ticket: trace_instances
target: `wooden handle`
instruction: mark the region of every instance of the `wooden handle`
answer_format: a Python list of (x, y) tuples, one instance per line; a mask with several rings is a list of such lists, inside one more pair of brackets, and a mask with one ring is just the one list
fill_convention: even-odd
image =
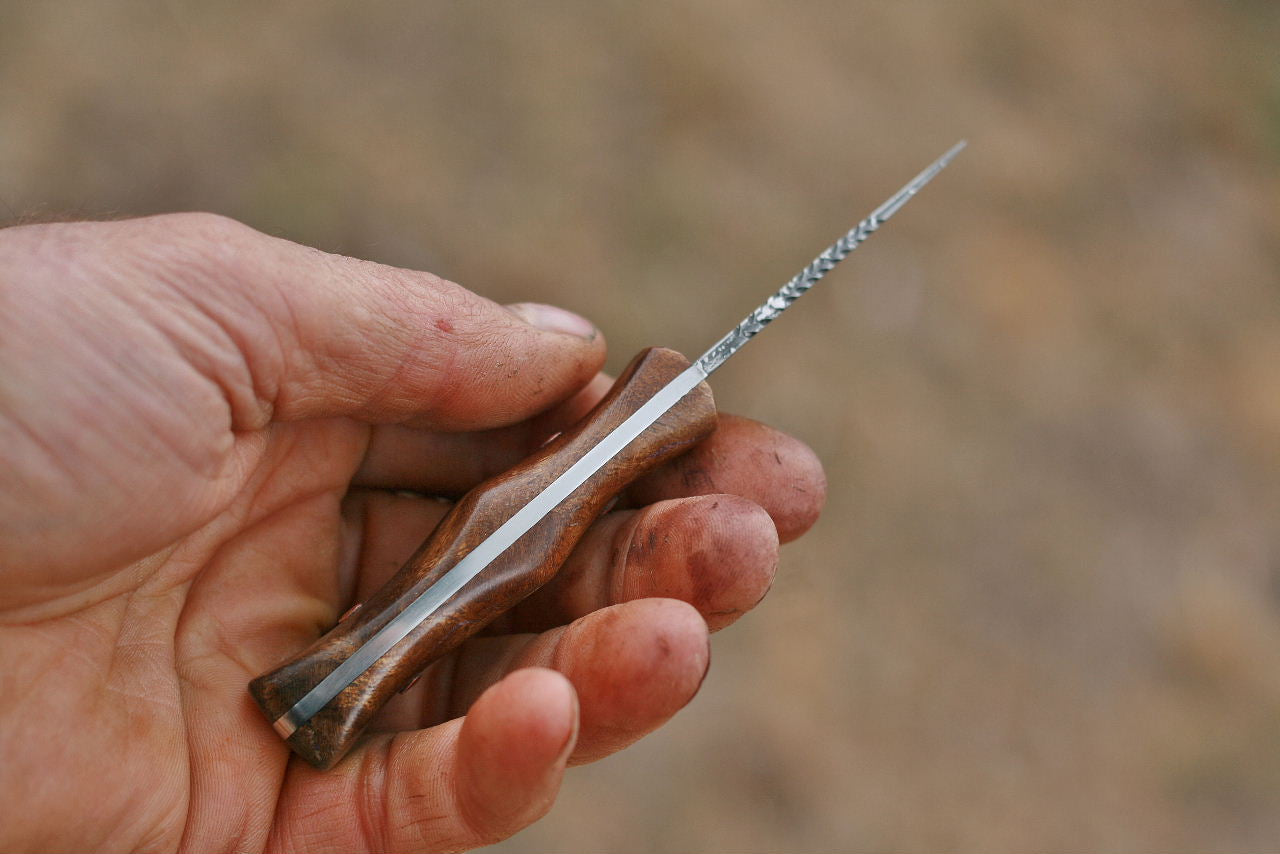
[[(535, 591), (553, 576), (590, 525), (618, 492), (638, 477), (689, 449), (715, 429), (716, 411), (709, 387), (702, 382), (404, 638), (288, 737), (290, 747), (318, 768), (330, 768), (346, 753), (377, 711), (426, 667)], [(690, 364), (675, 351), (651, 347), (636, 356), (608, 393), (585, 418), (512, 469), (473, 488), (454, 507), (410, 560), (362, 606), (301, 653), (250, 683), (249, 690), (270, 720), (275, 722), (317, 684), (514, 513)]]

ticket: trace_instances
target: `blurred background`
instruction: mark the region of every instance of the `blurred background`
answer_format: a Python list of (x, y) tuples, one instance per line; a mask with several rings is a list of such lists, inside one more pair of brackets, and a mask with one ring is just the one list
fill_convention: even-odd
[(719, 403), (803, 437), (828, 466), (830, 502), (814, 533), (784, 550), (776, 587), (757, 612), (715, 637), (712, 672), (692, 706), (656, 736), (609, 760), (570, 772), (552, 814), (498, 851), (1171, 850), (1274, 849), (1280, 840), (1280, 11), (1275, 2), (1123, 3), (732, 2), (670, 3), (0, 2), (0, 218), (22, 220), (209, 209), (321, 249), (437, 272), (498, 300), (558, 302), (592, 318), (607, 332), (615, 370), (639, 347), (662, 343), (694, 356), (830, 241), (961, 136), (971, 147), (882, 233), (715, 378)]

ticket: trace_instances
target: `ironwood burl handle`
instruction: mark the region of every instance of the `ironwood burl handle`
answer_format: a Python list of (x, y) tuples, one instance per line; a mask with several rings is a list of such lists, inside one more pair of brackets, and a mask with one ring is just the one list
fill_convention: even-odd
[[(330, 768), (349, 750), (378, 709), (426, 667), (535, 591), (554, 575), (589, 526), (621, 490), (638, 477), (689, 449), (715, 429), (716, 412), (710, 389), (704, 381), (696, 387), (373, 664), (286, 738), (291, 748), (318, 768)], [(270, 721), (275, 722), (315, 686), (530, 499), (690, 364), (681, 354), (666, 349), (649, 348), (636, 356), (608, 393), (586, 417), (513, 468), (477, 486), (461, 498), (409, 561), (376, 593), (307, 649), (249, 684), (250, 691)]]

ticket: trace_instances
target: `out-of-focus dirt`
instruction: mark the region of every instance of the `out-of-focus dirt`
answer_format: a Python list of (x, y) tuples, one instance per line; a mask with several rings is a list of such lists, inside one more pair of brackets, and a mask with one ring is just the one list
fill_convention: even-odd
[(597, 320), (612, 341), (615, 368), (645, 344), (699, 352), (770, 289), (960, 136), (971, 148), (859, 254), (715, 378), (720, 403), (804, 437), (827, 463), (832, 497), (817, 530), (786, 550), (775, 590), (755, 614), (716, 637), (711, 673), (697, 701), (664, 731), (614, 759), (570, 772), (553, 813), (500, 850), (1208, 850), (1273, 848), (1280, 837), (1280, 46), (1280, 6), (1262, 2), (1032, 4), (1006, 0), (965, 3), (448, 4), (296, 2), (0, 4), (0, 217), (105, 216), (201, 207), (330, 250), (436, 271), (497, 299), (559, 302)]

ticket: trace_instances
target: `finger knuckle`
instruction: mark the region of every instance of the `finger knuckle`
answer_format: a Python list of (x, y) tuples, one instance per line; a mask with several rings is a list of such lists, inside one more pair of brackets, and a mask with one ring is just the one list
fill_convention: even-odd
[(141, 221), (150, 245), (166, 247), (168, 260), (182, 269), (183, 274), (212, 278), (236, 277), (241, 273), (248, 258), (247, 250), (256, 234), (253, 229), (234, 219), (220, 214), (205, 212), (184, 212), (157, 216)]

